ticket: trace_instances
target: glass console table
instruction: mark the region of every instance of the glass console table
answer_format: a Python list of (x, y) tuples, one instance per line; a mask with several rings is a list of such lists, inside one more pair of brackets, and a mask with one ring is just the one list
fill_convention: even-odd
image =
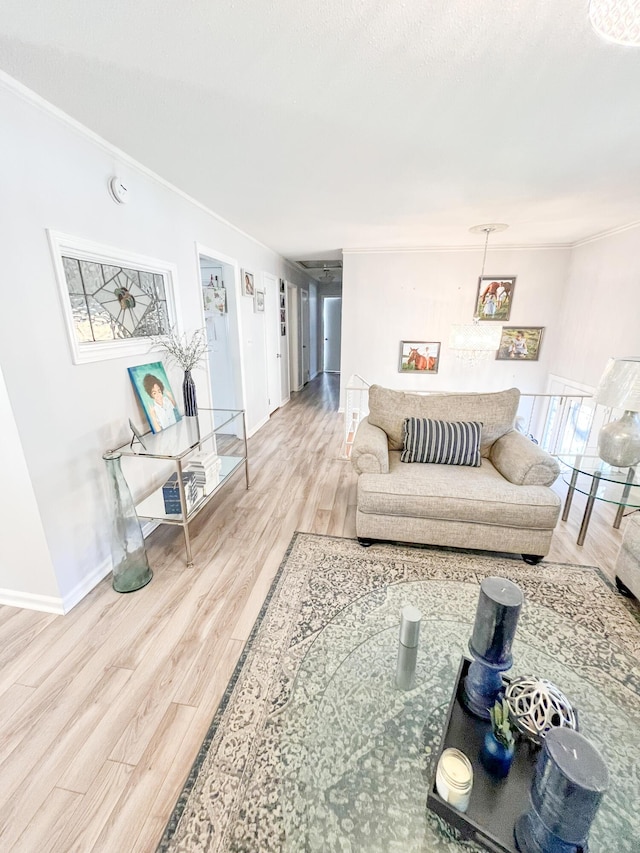
[(605, 501), (618, 506), (613, 527), (619, 529), (625, 507), (640, 508), (640, 466), (625, 468), (615, 468), (596, 456), (578, 455), (559, 455), (558, 460), (564, 468), (562, 475), (564, 481), (569, 487), (562, 516), (563, 522), (568, 519), (574, 492), (578, 491), (588, 497), (577, 541), (577, 545), (583, 545), (590, 520), (595, 500)]
[[(184, 532), (187, 566), (193, 566), (191, 543), (188, 525), (238, 469), (244, 466), (246, 487), (249, 488), (248, 456), (244, 410), (214, 409), (199, 409), (196, 417), (184, 417), (176, 424), (156, 434), (150, 432), (117, 449), (123, 456), (147, 461), (147, 468), (156, 467), (145, 472), (152, 484), (135, 501), (137, 514), (140, 519), (165, 524), (181, 526)], [(188, 503), (182, 474), (197, 451), (214, 454), (220, 459), (217, 479), (196, 487), (194, 500)], [(176, 473), (181, 512), (167, 512), (162, 488), (172, 473)]]

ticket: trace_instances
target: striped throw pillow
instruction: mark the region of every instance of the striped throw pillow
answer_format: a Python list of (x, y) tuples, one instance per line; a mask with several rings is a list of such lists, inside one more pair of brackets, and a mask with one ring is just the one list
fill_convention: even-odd
[(401, 455), (401, 462), (433, 463), (479, 467), (481, 463), (480, 454), (481, 422), (452, 422), (411, 417), (404, 419), (404, 445)]

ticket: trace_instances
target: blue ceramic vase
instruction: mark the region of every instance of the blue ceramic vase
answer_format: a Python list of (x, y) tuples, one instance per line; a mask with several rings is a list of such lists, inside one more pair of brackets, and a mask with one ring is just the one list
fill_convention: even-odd
[(480, 760), (486, 771), (496, 778), (503, 778), (507, 776), (511, 767), (514, 756), (514, 745), (508, 748), (498, 741), (490, 729), (485, 735), (482, 747), (480, 753)]

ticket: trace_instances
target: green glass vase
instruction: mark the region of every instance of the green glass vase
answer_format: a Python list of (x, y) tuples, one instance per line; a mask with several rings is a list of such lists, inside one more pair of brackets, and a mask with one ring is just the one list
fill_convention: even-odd
[(132, 497), (121, 468), (121, 454), (117, 451), (110, 451), (103, 455), (106, 465), (109, 483), (112, 525), (111, 544), (113, 567), (113, 587), (117, 592), (124, 593), (135, 591), (149, 583), (153, 575), (148, 563), (144, 540)]

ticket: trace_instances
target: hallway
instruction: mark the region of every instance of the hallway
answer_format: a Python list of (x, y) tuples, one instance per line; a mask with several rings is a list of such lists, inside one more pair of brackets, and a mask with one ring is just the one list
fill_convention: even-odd
[[(349, 462), (343, 459), (343, 416), (338, 412), (339, 374), (323, 374), (311, 381), (249, 441), (251, 488), (247, 492), (241, 473), (192, 524), (194, 567), (186, 568), (181, 530), (160, 526), (147, 541), (154, 578), (146, 588), (129, 595), (117, 595), (107, 577), (65, 617), (6, 607), (0, 609), (0, 716), (2, 731), (0, 754), (0, 848), (4, 851), (55, 853), (102, 851), (109, 853), (152, 853), (159, 839), (292, 536), (296, 530), (354, 538), (356, 481)], [(607, 506), (595, 512), (584, 549), (575, 545), (581, 512), (577, 500), (569, 522), (559, 524), (549, 561), (598, 564), (611, 574), (621, 532), (612, 530)]]

